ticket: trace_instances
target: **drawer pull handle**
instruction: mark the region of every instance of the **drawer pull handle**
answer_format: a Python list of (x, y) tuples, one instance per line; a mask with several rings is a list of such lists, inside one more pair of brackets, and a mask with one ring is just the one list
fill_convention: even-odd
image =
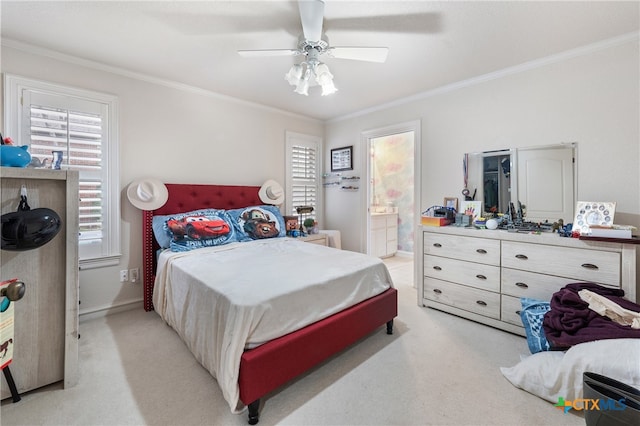
[(439, 266), (433, 266), (433, 269), (439, 271), (440, 271), (443, 269)]
[(520, 282), (516, 282), (515, 285), (521, 288), (526, 289), (528, 288), (528, 285), (526, 283)]
[(481, 254), (485, 254), (488, 252), (484, 249), (477, 249), (476, 252)]
[(526, 255), (518, 254), (514, 256), (516, 257), (516, 258), (524, 260), (526, 260), (529, 258)]
[(479, 300), (475, 302), (478, 303), (476, 304), (483, 306), (487, 306), (487, 303), (481, 300)]
[(518, 310), (514, 312), (518, 315), (522, 314), (521, 313), (521, 312), (522, 311)]
[(443, 246), (439, 243), (434, 243), (433, 246), (439, 248)]
[(443, 292), (439, 289), (433, 289), (433, 292), (437, 294), (441, 294)]
[(581, 265), (582, 267), (593, 270), (597, 270), (599, 269), (598, 266), (590, 263), (585, 263)]
[(475, 276), (477, 277), (477, 278), (482, 280), (486, 280), (487, 278), (486, 276), (479, 274)]

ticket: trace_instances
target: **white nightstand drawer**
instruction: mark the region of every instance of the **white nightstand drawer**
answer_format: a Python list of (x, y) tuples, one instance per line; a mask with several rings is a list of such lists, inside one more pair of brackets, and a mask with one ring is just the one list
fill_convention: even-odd
[(496, 319), (500, 319), (500, 295), (489, 291), (480, 290), (474, 288), (425, 277), (423, 294), (424, 298), (428, 299), (488, 317)]
[(439, 234), (424, 233), (424, 254), (446, 257), (497, 266), (500, 266), (500, 241), (480, 238)]
[(502, 241), (502, 266), (505, 267), (572, 278), (574, 282), (581, 280), (610, 285), (620, 287), (620, 253), (607, 251), (578, 249), (566, 247), (548, 246), (533, 244), (508, 241)]
[(438, 256), (424, 255), (424, 275), (430, 277), (496, 292), (500, 292), (500, 267), (494, 266), (462, 261)]

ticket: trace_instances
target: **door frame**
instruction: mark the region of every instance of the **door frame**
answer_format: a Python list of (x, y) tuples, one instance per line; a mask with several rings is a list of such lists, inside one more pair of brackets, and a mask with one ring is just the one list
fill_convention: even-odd
[(365, 175), (364, 184), (364, 189), (361, 195), (361, 211), (364, 212), (365, 218), (361, 222), (361, 240), (363, 247), (361, 245), (361, 251), (371, 255), (370, 233), (371, 229), (371, 221), (370, 208), (372, 200), (370, 199), (371, 183), (371, 157), (372, 139), (403, 133), (410, 132), (414, 132), (414, 222), (413, 226), (414, 240), (414, 259), (417, 252), (415, 245), (418, 242), (417, 235), (418, 226), (420, 222), (420, 203), (418, 202), (421, 191), (421, 170), (419, 166), (421, 162), (421, 123), (420, 119), (373, 129), (361, 132), (362, 162), (362, 169)]

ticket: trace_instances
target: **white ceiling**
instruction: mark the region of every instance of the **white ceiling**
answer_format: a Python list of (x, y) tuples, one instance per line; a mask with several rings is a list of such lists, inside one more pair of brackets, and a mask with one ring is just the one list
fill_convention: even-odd
[(382, 64), (331, 58), (323, 59), (330, 68), (339, 92), (322, 98), (319, 87), (312, 88), (308, 97), (295, 94), (283, 77), (291, 66), (302, 59), (290, 57), (241, 58), (236, 50), (259, 49), (294, 49), (302, 30), (296, 1), (42, 1), (2, 1), (0, 8), (2, 40), (14, 40), (165, 80), (173, 81), (229, 96), (324, 120), (342, 116), (467, 79), (610, 38), (640, 31), (639, 1), (572, 1), (568, 2), (514, 1), (491, 2), (379, 1), (326, 1), (324, 27), (331, 46), (389, 46), (388, 60)]

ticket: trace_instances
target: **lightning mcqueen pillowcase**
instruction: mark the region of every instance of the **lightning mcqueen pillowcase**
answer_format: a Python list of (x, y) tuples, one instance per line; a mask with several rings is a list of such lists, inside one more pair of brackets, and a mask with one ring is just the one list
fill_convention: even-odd
[(228, 214), (225, 210), (215, 209), (203, 209), (171, 216), (167, 218), (165, 225), (168, 231), (171, 236), (170, 247), (172, 251), (187, 251), (204, 247), (216, 246), (238, 241), (236, 231)]

